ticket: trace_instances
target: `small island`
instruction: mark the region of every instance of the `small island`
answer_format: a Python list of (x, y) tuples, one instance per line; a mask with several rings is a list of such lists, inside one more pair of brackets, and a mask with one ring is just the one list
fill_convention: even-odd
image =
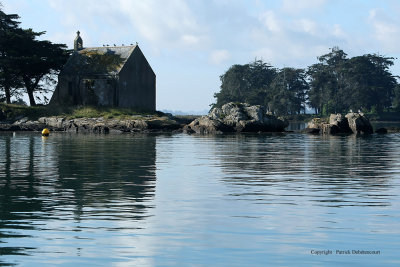
[[(0, 105), (0, 131), (40, 131), (44, 127), (56, 131), (101, 133), (124, 132), (146, 132), (161, 131), (193, 133), (258, 132), (284, 132), (290, 121), (310, 122), (304, 132), (330, 134), (363, 133), (373, 133), (369, 120), (400, 121), (400, 85), (390, 71), (394, 58), (375, 54), (368, 54), (348, 58), (346, 53), (338, 47), (331, 48), (329, 52), (318, 57), (318, 62), (304, 69), (287, 67), (279, 69), (261, 60), (255, 60), (245, 65), (234, 64), (220, 78), (221, 82), (220, 91), (214, 94), (216, 100), (207, 116), (174, 116), (156, 111), (156, 75), (137, 43), (125, 46), (84, 47), (79, 30), (73, 42), (74, 50), (68, 50), (66, 45), (36, 39), (44, 33), (19, 28), (18, 15), (1, 12), (2, 20), (2, 41), (0, 45), (1, 58), (0, 63), (0, 97), (5, 103)], [(12, 96), (22, 102), (20, 96), (25, 93), (29, 96), (30, 107), (11, 104)], [(38, 98), (46, 104), (37, 106)], [(52, 91), (52, 98), (47, 98)], [(378, 131), (385, 132), (385, 128)]]

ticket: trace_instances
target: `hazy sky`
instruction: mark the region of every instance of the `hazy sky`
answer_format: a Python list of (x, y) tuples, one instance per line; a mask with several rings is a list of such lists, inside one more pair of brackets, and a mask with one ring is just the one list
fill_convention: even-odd
[[(317, 62), (316, 57), (328, 52), (330, 47), (338, 46), (350, 56), (362, 55), (368, 53), (379, 53), (387, 56), (400, 57), (400, 1), (394, 0), (240, 0), (84, 0), (1, 0), (5, 13), (17, 13), (21, 16), (22, 27), (48, 32), (42, 37), (53, 42), (65, 43), (72, 49), (76, 31), (80, 29), (84, 47), (138, 43), (157, 76), (157, 109), (184, 110), (205, 110), (214, 101), (213, 94), (219, 90), (220, 82), (219, 78), (232, 64), (244, 64), (256, 59), (262, 59), (277, 67), (306, 67)], [(396, 59), (393, 73), (400, 76), (400, 61)]]

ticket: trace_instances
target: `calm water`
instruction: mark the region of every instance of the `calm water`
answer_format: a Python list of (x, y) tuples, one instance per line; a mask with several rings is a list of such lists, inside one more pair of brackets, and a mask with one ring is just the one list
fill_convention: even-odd
[[(45, 140), (37, 134), (1, 133), (0, 138), (0, 195), (1, 199), (0, 264), (15, 264), (22, 266), (281, 266), (400, 266), (400, 134), (364, 137), (326, 137), (297, 134), (201, 136), (179, 135), (98, 135), (54, 134)], [(336, 255), (335, 250), (379, 250), (381, 255)], [(315, 255), (310, 251), (331, 250), (333, 255)]]

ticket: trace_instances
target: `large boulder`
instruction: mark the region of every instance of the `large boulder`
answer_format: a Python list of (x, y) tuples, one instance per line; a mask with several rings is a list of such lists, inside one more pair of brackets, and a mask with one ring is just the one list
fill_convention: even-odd
[(362, 133), (365, 134), (369, 134), (373, 133), (372, 127), (368, 119), (361, 113), (353, 113), (352, 112), (344, 116), (341, 114), (331, 114), (329, 118), (329, 122), (327, 122), (323, 119), (319, 118), (313, 118), (308, 124), (305, 132), (310, 133), (315, 133), (319, 132), (323, 134), (345, 134), (354, 133), (358, 134)]
[(214, 112), (215, 114), (219, 113), (221, 114), (220, 119), (223, 115), (223, 119), (224, 123), (229, 125), (234, 126), (240, 122), (238, 121), (242, 121), (250, 119), (249, 118), (245, 109), (249, 105), (247, 104), (240, 104), (231, 102), (226, 104), (222, 106), (221, 111), (223, 112)]
[(61, 130), (65, 129), (66, 125), (67, 125), (66, 118), (60, 117), (62, 118), (54, 117), (42, 117), (38, 119), (39, 122), (45, 124), (55, 130)]
[(325, 123), (321, 125), (321, 126), (320, 132), (323, 134), (332, 134), (332, 135), (341, 133), (338, 126), (337, 125), (327, 124), (329, 123)]
[(346, 117), (345, 117), (341, 114), (331, 114), (329, 120), (329, 124), (332, 126), (337, 126), (332, 128), (336, 128), (334, 133), (352, 133), (352, 130), (350, 129), (348, 121)]
[(203, 134), (212, 133), (233, 132), (236, 130), (231, 126), (223, 123), (223, 121), (219, 119), (214, 119), (211, 117), (207, 115), (196, 119), (189, 124), (184, 127), (184, 131), (188, 133), (199, 133)]
[(208, 115), (198, 118), (185, 127), (184, 130), (189, 133), (193, 132), (200, 133), (211, 133), (234, 132), (282, 132), (289, 124), (284, 120), (267, 114), (264, 107), (259, 105), (250, 106), (249, 104), (243, 103), (235, 103), (231, 102), (224, 105), (220, 108), (213, 108)]
[(310, 122), (309, 121), (305, 130), (311, 132), (316, 133), (317, 131), (315, 130), (321, 130), (322, 126), (322, 125), (326, 123), (322, 118), (313, 118)]
[(364, 115), (363, 113), (357, 113), (349, 112), (345, 117), (347, 118), (349, 126), (351, 129), (353, 133), (360, 134), (360, 133), (367, 134), (372, 134), (373, 132), (373, 128), (369, 121)]

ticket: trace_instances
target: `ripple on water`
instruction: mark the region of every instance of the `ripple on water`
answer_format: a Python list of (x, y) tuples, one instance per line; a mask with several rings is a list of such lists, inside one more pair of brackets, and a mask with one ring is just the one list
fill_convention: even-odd
[[(69, 265), (117, 264), (151, 266), (202, 265), (224, 265), (241, 266), (290, 265), (301, 262), (305, 265), (340, 265), (358, 263), (388, 265), (396, 260), (395, 248), (399, 246), (399, 221), (400, 134), (366, 137), (344, 136), (312, 136), (297, 134), (253, 134), (205, 136), (191, 135), (93, 135), (55, 134), (46, 140), (35, 134), (1, 134), (0, 136), (0, 175), (1, 209), (0, 234), (1, 250), (4, 258), (0, 264)], [(378, 257), (330, 257), (328, 262), (310, 254), (311, 249), (352, 249), (381, 250), (384, 256)]]

